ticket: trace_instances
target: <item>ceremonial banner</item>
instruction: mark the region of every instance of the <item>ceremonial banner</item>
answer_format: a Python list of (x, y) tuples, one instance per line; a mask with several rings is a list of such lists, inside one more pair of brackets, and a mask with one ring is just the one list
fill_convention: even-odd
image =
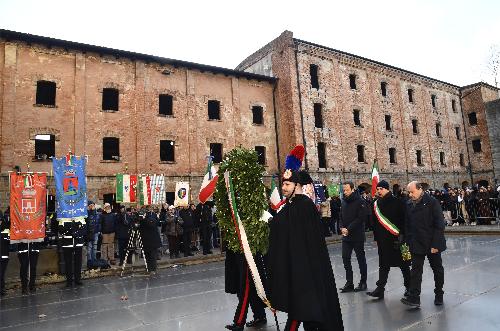
[(165, 185), (165, 176), (163, 175), (152, 175), (151, 184), (151, 185), (152, 204), (161, 204), (166, 202)]
[(140, 205), (151, 205), (152, 201), (151, 190), (151, 176), (147, 175), (140, 175), (138, 179), (138, 187), (137, 191), (139, 195), (139, 201)]
[(322, 183), (317, 181), (313, 183), (315, 194), (315, 204), (319, 204), (325, 201), (326, 201), (325, 189)]
[(86, 175), (86, 158), (83, 156), (78, 158), (74, 155), (69, 155), (59, 159), (53, 157), (53, 171), (56, 189), (56, 213), (58, 219), (84, 219), (87, 215), (87, 198)]
[(178, 182), (176, 183), (174, 207), (184, 206), (188, 206), (189, 204), (189, 183), (187, 182)]
[(118, 174), (116, 176), (116, 202), (121, 203), (136, 203), (137, 175)]
[(47, 178), (46, 174), (34, 173), (10, 173), (10, 206), (11, 228), (10, 234), (11, 243), (25, 242), (23, 243), (43, 241), (45, 236), (46, 199), (47, 193), (46, 184), (47, 186)]

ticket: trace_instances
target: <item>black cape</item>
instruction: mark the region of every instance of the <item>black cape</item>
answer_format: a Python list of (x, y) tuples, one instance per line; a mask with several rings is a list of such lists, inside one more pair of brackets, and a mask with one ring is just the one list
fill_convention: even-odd
[(343, 330), (343, 324), (340, 306), (333, 272), (322, 230), (320, 216), (312, 200), (304, 195), (297, 195), (289, 201), (273, 219), (270, 224), (270, 243), (268, 255), (269, 296), (272, 307), (280, 311), (287, 312), (290, 318), (300, 321), (313, 321), (321, 323), (325, 330)]

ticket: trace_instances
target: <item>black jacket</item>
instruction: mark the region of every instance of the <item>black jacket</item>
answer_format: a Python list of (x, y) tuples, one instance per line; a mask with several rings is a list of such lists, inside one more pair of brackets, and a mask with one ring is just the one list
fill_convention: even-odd
[(117, 239), (122, 240), (127, 240), (129, 236), (129, 232), (131, 217), (132, 219), (132, 214), (122, 213), (118, 213), (116, 219), (116, 227), (115, 225)]
[(103, 212), (100, 217), (100, 221), (101, 231), (102, 234), (110, 234), (115, 232), (116, 222), (116, 214)]
[(210, 227), (213, 220), (212, 210), (210, 206), (207, 204), (201, 204), (201, 202), (198, 206), (198, 210), (200, 219), (200, 226), (203, 227)]
[(343, 241), (349, 241), (353, 242), (360, 241), (365, 241), (365, 222), (367, 219), (369, 214), (368, 205), (367, 207), (357, 191), (354, 191), (350, 196), (345, 198), (342, 200), (341, 215), (341, 228), (347, 228), (349, 235), (341, 237)]
[(181, 209), (179, 212), (179, 216), (182, 218), (183, 222), (183, 228), (185, 231), (189, 231), (193, 229), (195, 224), (194, 223), (194, 217), (192, 216), (195, 216), (193, 211), (189, 208), (190, 209)]
[(148, 212), (145, 218), (140, 220), (140, 225), (139, 229), (141, 234), (144, 250), (153, 250), (161, 247), (161, 239), (157, 227), (157, 223), (158, 219), (156, 213)]
[(427, 255), (431, 253), (431, 248), (435, 248), (442, 252), (446, 249), (446, 242), (444, 234), (445, 224), (440, 202), (426, 193), (424, 193), (423, 197), (418, 203), (414, 205), (413, 201), (409, 200), (406, 207), (406, 241), (409, 245), (411, 253)]

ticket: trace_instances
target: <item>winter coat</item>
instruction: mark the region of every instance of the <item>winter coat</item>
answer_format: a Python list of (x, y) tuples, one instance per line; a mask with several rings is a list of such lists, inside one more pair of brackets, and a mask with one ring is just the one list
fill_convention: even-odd
[(103, 212), (100, 217), (100, 225), (102, 234), (110, 234), (115, 232), (116, 222), (116, 214), (112, 213)]
[(141, 234), (143, 246), (145, 251), (152, 250), (156, 249), (161, 247), (161, 239), (157, 227), (157, 217), (156, 213), (148, 212), (145, 218), (140, 220), (140, 224), (139, 229)]
[(365, 242), (365, 222), (369, 214), (368, 208), (360, 196), (358, 192), (353, 192), (349, 197), (345, 197), (342, 201), (341, 214), (341, 228), (347, 228), (349, 235), (341, 237), (343, 241), (356, 242)]
[(116, 235), (117, 239), (122, 240), (128, 240), (129, 236), (130, 223), (132, 216), (131, 214), (123, 213), (118, 213), (116, 219)]
[(179, 216), (174, 213), (167, 212), (166, 217), (166, 232), (168, 236), (179, 236), (183, 234), (183, 221)]
[(194, 228), (194, 224), (193, 211), (190, 209), (181, 209), (179, 212), (179, 216), (182, 218), (183, 222), (183, 227), (184, 231), (190, 231)]

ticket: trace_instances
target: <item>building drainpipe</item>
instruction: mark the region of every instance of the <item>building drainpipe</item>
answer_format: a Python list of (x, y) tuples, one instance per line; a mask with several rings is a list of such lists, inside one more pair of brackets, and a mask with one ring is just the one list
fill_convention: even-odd
[(469, 167), (468, 165), (468, 170), (471, 182), (470, 183), (471, 187), (474, 185), (473, 176), (472, 166), (468, 142), (468, 138), (466, 126), (465, 121), (464, 111), (462, 97), (463, 99), (462, 91), (460, 91), (460, 103), (462, 119), (464, 127), (464, 134), (466, 145), (468, 161)]
[(297, 80), (297, 84), (299, 100), (299, 107), (301, 119), (302, 135), (303, 143), (305, 150), (306, 151), (304, 160), (305, 162), (305, 170), (309, 170), (308, 169), (307, 148), (306, 141), (304, 125), (304, 118), (302, 105), (302, 101), (300, 85), (299, 71), (298, 58), (298, 45), (295, 45), (294, 51), (295, 57), (296, 70)]
[(277, 113), (276, 104), (276, 100), (275, 96), (277, 85), (277, 79), (274, 83), (273, 90), (273, 107), (274, 115), (275, 135), (276, 147), (277, 159), (278, 173), (278, 178), (280, 178), (279, 173), (281, 172), (280, 151), (279, 147), (278, 130)]

